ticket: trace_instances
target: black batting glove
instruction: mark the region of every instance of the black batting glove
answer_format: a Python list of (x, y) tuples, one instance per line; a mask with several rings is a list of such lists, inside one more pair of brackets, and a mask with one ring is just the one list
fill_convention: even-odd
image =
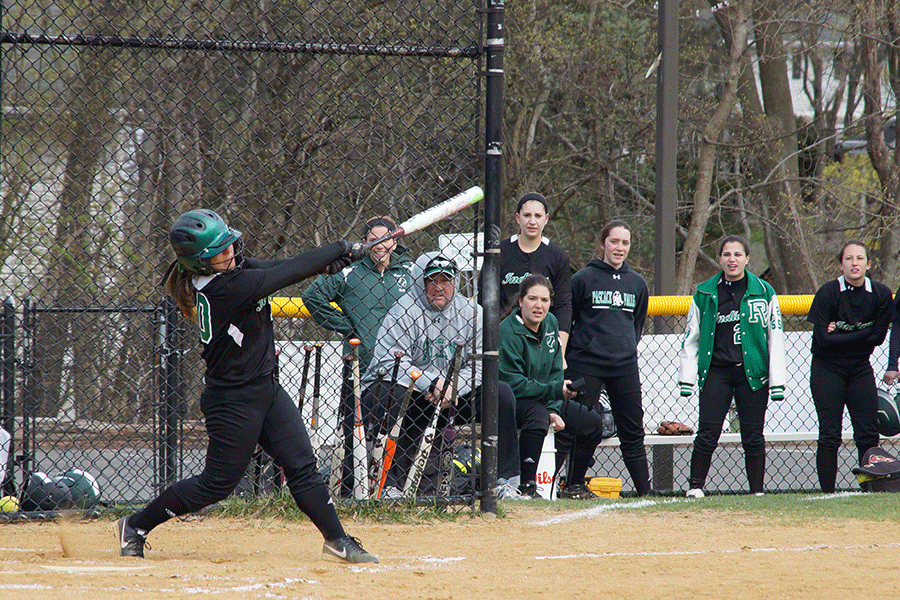
[(363, 242), (356, 242), (350, 245), (350, 249), (348, 255), (351, 261), (355, 262), (360, 260), (364, 258), (368, 253)]

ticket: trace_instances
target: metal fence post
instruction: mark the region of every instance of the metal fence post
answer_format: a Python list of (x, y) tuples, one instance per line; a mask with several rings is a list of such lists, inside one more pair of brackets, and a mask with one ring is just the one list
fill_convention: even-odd
[(158, 459), (157, 484), (160, 490), (175, 483), (177, 478), (179, 437), (178, 432), (178, 379), (180, 358), (178, 350), (177, 329), (177, 308), (172, 298), (166, 295), (160, 307), (159, 336), (160, 357), (159, 372), (159, 405), (157, 413), (157, 453)]
[(483, 263), (483, 374), (482, 387), (483, 409), (482, 426), (483, 466), (482, 488), (486, 493), (482, 496), (481, 509), (487, 513), (497, 513), (497, 497), (493, 491), (498, 473), (498, 410), (499, 352), (499, 259), (502, 147), (503, 57), (504, 49), (503, 26), (504, 4), (502, 0), (489, 0), (487, 21), (486, 60), (487, 68), (485, 138), (486, 151), (485, 170), (485, 255)]
[(2, 409), (0, 413), (0, 425), (11, 437), (9, 444), (5, 475), (0, 484), (3, 495), (12, 495), (16, 493), (13, 471), (16, 447), (15, 434), (15, 368), (16, 364), (15, 347), (15, 307), (11, 298), (7, 297), (3, 302), (2, 326), (0, 324), (0, 338), (2, 338)]

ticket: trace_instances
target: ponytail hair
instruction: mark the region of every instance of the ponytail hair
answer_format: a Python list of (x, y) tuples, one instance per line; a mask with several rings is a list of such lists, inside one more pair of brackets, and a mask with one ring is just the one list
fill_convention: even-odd
[(180, 268), (175, 268), (166, 281), (166, 290), (173, 298), (179, 310), (190, 322), (197, 322), (196, 309), (196, 301), (192, 281), (193, 275), (184, 271)]

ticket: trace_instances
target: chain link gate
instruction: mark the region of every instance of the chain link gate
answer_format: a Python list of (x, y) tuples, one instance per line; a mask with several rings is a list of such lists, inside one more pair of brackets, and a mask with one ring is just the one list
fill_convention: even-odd
[[(175, 216), (193, 207), (210, 207), (244, 234), (245, 254), (263, 259), (281, 258), (336, 239), (360, 240), (368, 218), (384, 215), (398, 222), (482, 181), (482, 4), (343, 0), (336, 2), (83, 3), (4, 0), (0, 6), (0, 104), (2, 111), (0, 258), (3, 270), (0, 288), (12, 320), (21, 313), (20, 326), (5, 333), (4, 374), (3, 427), (14, 433), (14, 453), (3, 491), (20, 493), (30, 473), (81, 469), (98, 478), (102, 505), (144, 503), (178, 478), (200, 473), (207, 440), (198, 404), (203, 371), (196, 326), (176, 314), (159, 283), (172, 258), (166, 234)], [(343, 332), (317, 324), (302, 307), (301, 297), (314, 278), (282, 292), (300, 311), (276, 319), (280, 382), (296, 400), (312, 394), (313, 377), (300, 389), (305, 346), (322, 345), (318, 415), (308, 401), (302, 413), (319, 441), (322, 474), (332, 475), (331, 453), (344, 444), (341, 427)], [(477, 207), (401, 240), (413, 259), (426, 251), (442, 250), (460, 261), (462, 294), (472, 295)], [(279, 475), (261, 453), (250, 467), (240, 492), (258, 493), (278, 485)], [(469, 422), (460, 431), (476, 431)]]

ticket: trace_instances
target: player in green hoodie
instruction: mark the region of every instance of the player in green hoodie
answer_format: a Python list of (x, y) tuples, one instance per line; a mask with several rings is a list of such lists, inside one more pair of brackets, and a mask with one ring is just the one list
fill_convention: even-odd
[(499, 324), (499, 379), (509, 384), (516, 397), (516, 416), (519, 436), (521, 484), (519, 490), (526, 497), (538, 497), (536, 479), (537, 465), (549, 424), (558, 433), (556, 438), (560, 456), (565, 456), (577, 435), (577, 441), (571, 467), (571, 480), (559, 494), (561, 498), (593, 498), (597, 497), (583, 483), (587, 470), (593, 463), (595, 449), (602, 439), (602, 417), (575, 400), (578, 393), (570, 388), (571, 381), (564, 378), (561, 346), (559, 341), (557, 319), (549, 312), (553, 291), (551, 283), (542, 274), (528, 275), (520, 284), (516, 309)]

